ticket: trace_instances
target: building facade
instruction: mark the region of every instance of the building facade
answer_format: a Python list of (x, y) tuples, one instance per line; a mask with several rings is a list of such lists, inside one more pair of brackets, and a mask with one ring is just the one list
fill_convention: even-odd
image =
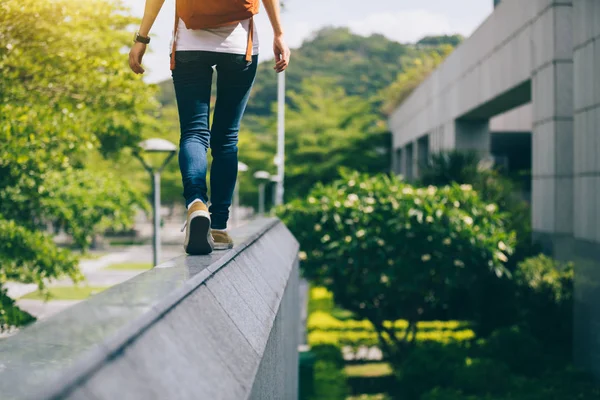
[[(513, 149), (501, 133), (521, 133), (521, 155), (527, 144), (526, 135), (530, 132), (530, 145), (532, 221), (535, 235), (556, 258), (576, 261), (576, 294), (574, 354), (577, 363), (591, 370), (600, 378), (600, 211), (598, 206), (600, 202), (600, 0), (502, 0), (483, 24), (432, 73), (390, 117), (389, 125), (393, 135), (392, 170), (408, 177), (418, 177), (419, 164), (433, 152), (452, 149), (474, 150), (488, 155), (504, 151), (510, 155)], [(525, 156), (517, 157), (512, 156), (517, 162)]]

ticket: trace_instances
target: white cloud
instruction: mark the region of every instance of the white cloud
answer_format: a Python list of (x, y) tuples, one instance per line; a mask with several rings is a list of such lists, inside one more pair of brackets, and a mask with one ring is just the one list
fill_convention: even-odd
[(398, 12), (388, 13), (379, 13), (371, 14), (360, 20), (355, 20), (351, 21), (347, 24), (353, 32), (363, 35), (370, 35), (375, 33), (382, 34), (390, 39), (400, 42), (415, 42), (427, 35), (437, 35), (454, 33), (449, 18), (443, 15), (424, 10), (403, 10)]

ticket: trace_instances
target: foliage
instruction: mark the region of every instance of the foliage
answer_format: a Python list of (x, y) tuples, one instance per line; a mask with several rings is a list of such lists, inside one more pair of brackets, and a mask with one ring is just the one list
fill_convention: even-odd
[[(496, 206), (483, 203), (470, 187), (457, 185), (440, 188), (429, 187), (416, 189), (395, 177), (379, 176), (373, 177), (352, 173), (328, 186), (317, 185), (305, 200), (294, 201), (280, 210), (280, 215), (301, 243), (304, 275), (309, 279), (322, 284), (332, 291), (337, 303), (373, 324), (383, 350), (390, 357), (401, 357), (406, 347), (417, 339), (418, 322), (438, 317), (449, 318), (464, 311), (448, 308), (457, 295), (467, 296), (480, 280), (489, 275), (501, 276), (507, 272), (503, 265), (513, 245), (513, 236), (504, 229), (503, 216), (497, 212)], [(408, 319), (408, 327), (401, 331), (383, 322)]]
[(600, 388), (588, 377), (569, 368), (558, 370), (539, 379), (530, 379), (514, 376), (508, 376), (509, 380), (501, 394), (469, 394), (463, 390), (452, 388), (445, 388), (437, 387), (421, 396), (419, 400), (563, 400), (567, 399), (590, 400), (597, 399), (600, 394)]
[[(516, 327), (504, 328), (500, 329), (492, 333), (490, 337), (482, 341), (481, 350), (482, 356), (497, 360), (505, 364), (514, 372), (522, 375), (535, 376), (542, 372), (546, 363), (542, 347), (534, 337), (522, 329)], [(511, 348), (511, 352), (506, 350)]]
[[(121, 50), (130, 43), (129, 25), (136, 22), (118, 2), (110, 0), (93, 0), (82, 2), (61, 1), (5, 0), (0, 5), (0, 128), (0, 235), (0, 288), (8, 279), (37, 283), (43, 292), (47, 280), (67, 276), (77, 281), (76, 257), (56, 247), (46, 229), (51, 224), (56, 229), (63, 228), (71, 235), (78, 246), (85, 248), (90, 244), (94, 234), (107, 228), (118, 229), (131, 225), (135, 211), (145, 206), (144, 200), (129, 186), (128, 182), (112, 173), (110, 163), (102, 169), (91, 160), (114, 157), (124, 148), (135, 146), (139, 140), (146, 112), (154, 107), (153, 94), (143, 82), (130, 73)], [(23, 323), (23, 318), (5, 321), (7, 325)], [(16, 315), (13, 311), (4, 309), (4, 315)]]
[(11, 329), (11, 327), (16, 326), (25, 325), (34, 321), (34, 317), (15, 306), (15, 301), (6, 294), (6, 289), (0, 287), (0, 331), (6, 331)]
[(454, 49), (452, 45), (444, 45), (432, 51), (423, 53), (418, 57), (413, 60), (398, 73), (394, 82), (381, 91), (379, 95), (382, 100), (382, 110), (385, 114), (389, 115), (423, 82)]
[(456, 47), (464, 41), (464, 37), (458, 33), (454, 35), (427, 36), (426, 36), (418, 41), (416, 44), (418, 46), (434, 46), (451, 45), (452, 47)]
[(474, 151), (468, 151), (453, 150), (449, 151), (444, 151), (431, 154), (425, 164), (420, 166), (420, 182), (425, 185), (442, 186), (450, 184), (454, 182), (461, 184), (473, 184), (477, 179), (478, 174), (480, 170), (479, 166), (480, 158), (478, 154)]
[[(473, 336), (464, 340), (417, 340), (414, 348), (400, 364), (393, 365), (397, 383), (380, 381), (389, 394), (399, 398), (429, 400), (540, 400), (544, 399), (559, 400), (574, 398), (588, 400), (597, 398), (600, 393), (600, 387), (594, 384), (590, 377), (572, 368), (563, 359), (558, 363), (548, 362), (552, 350), (549, 346), (543, 345), (523, 327), (512, 327), (493, 332), (488, 338), (473, 340)], [(335, 338), (346, 333), (362, 336), (373, 331), (371, 324), (364, 321), (335, 321), (331, 315), (324, 315), (334, 310), (331, 293), (322, 287), (313, 287), (310, 292), (309, 301), (309, 331), (318, 335), (309, 334), (309, 343), (318, 359), (339, 367), (344, 365), (338, 348), (343, 345), (357, 346), (362, 345), (375, 346), (375, 337), (368, 343), (349, 337), (347, 343), (338, 339), (326, 341), (319, 337)], [(528, 277), (527, 281), (538, 289), (540, 282), (551, 282), (556, 298), (562, 298), (557, 281), (544, 277), (545, 273), (534, 271), (545, 271), (550, 262), (542, 261), (546, 266), (526, 267), (532, 264), (537, 264), (540, 260), (529, 260), (522, 265), (528, 270), (522, 274)], [(422, 324), (436, 334), (463, 327), (465, 323), (456, 321), (438, 322), (426, 321)], [(358, 378), (350, 377), (358, 371), (358, 367), (349, 369), (349, 375), (338, 376), (340, 386)], [(515, 280), (525, 279), (515, 276)]]
[(571, 358), (571, 350), (573, 326), (574, 292), (574, 267), (572, 263), (562, 263), (554, 260), (544, 255), (539, 255), (520, 262), (514, 275), (517, 288), (517, 297), (516, 302), (518, 311), (519, 323), (533, 335), (541, 344), (545, 348), (547, 353), (558, 356), (567, 361)]
[(515, 267), (517, 262), (535, 254), (539, 251), (536, 247), (531, 245), (531, 234), (530, 207), (518, 194), (519, 189), (518, 185), (498, 171), (477, 153), (473, 151), (452, 150), (431, 154), (425, 165), (420, 166), (421, 176), (420, 181), (422, 185), (442, 186), (454, 183), (472, 185), (484, 201), (498, 205), (499, 209), (507, 214), (508, 229), (515, 231), (517, 238), (517, 245), (513, 259), (509, 265)]
[(333, 400), (345, 400), (348, 393), (348, 388), (346, 382), (346, 377), (344, 371), (332, 362), (317, 360), (314, 367), (314, 393), (308, 398), (311, 400), (320, 400), (324, 399)]
[[(512, 330), (512, 340), (497, 341), (492, 345), (496, 350), (495, 354), (489, 353), (486, 357), (481, 354), (490, 345), (483, 341), (478, 345), (471, 348), (465, 346), (445, 345), (434, 343), (419, 344), (398, 371), (399, 384), (397, 394), (401, 398), (428, 400), (502, 400), (515, 399), (519, 400), (566, 399), (594, 399), (600, 394), (600, 387), (594, 384), (590, 377), (568, 366), (549, 367), (539, 362), (541, 369), (533, 374), (521, 374), (518, 370), (522, 368), (518, 363), (521, 347), (512, 347), (518, 342), (524, 343), (530, 341), (531, 337), (518, 338), (520, 331)], [(527, 351), (522, 360), (527, 363), (531, 353)], [(504, 363), (508, 356), (512, 367)], [(504, 337), (508, 332), (497, 334)]]
[[(351, 33), (348, 28), (325, 28), (317, 32), (298, 49), (293, 50), (293, 62), (286, 74), (286, 85), (291, 92), (303, 92), (303, 84), (306, 80), (321, 77), (335, 79), (339, 87), (350, 96), (357, 96), (367, 99), (391, 83), (406, 60), (414, 58), (419, 52), (414, 46), (397, 43), (377, 34), (366, 37)], [(253, 115), (268, 116), (272, 109), (271, 104), (276, 101), (276, 76), (269, 63), (262, 63), (259, 67), (256, 82), (248, 108), (248, 112)]]
[(453, 386), (455, 371), (462, 367), (465, 361), (464, 351), (456, 344), (443, 345), (439, 343), (431, 342), (426, 343), (419, 343), (407, 356), (400, 365), (395, 365), (395, 371), (398, 381), (397, 395), (402, 398), (413, 399), (418, 398), (420, 394), (426, 392), (429, 388), (438, 387), (446, 387)]
[(343, 368), (345, 363), (342, 353), (339, 346), (331, 344), (322, 344), (314, 343), (309, 341), (311, 344), (310, 348), (312, 353), (314, 354), (316, 358), (322, 361), (326, 361), (333, 364), (338, 368)]
[[(530, 207), (521, 197), (518, 192), (518, 187), (514, 182), (492, 167), (475, 152), (455, 151), (448, 151), (432, 154), (426, 164), (421, 166), (421, 175), (420, 184), (427, 185), (470, 184), (476, 190), (485, 202), (497, 204), (500, 211), (506, 214), (506, 229), (516, 232), (516, 244), (514, 253), (510, 256), (506, 265), (512, 273), (516, 270), (518, 262), (539, 252), (538, 246), (531, 243), (531, 228)], [(474, 319), (477, 323), (477, 333), (483, 335), (487, 335), (497, 328), (510, 326), (517, 323), (518, 305), (513, 301), (515, 293), (514, 283), (508, 279), (502, 279), (488, 278), (483, 281), (479, 288)]]
[[(313, 311), (310, 315), (307, 322), (307, 328), (310, 332), (311, 330), (330, 331), (372, 331), (374, 328), (371, 322), (367, 320), (350, 320), (342, 321), (336, 318), (328, 312), (320, 311)], [(420, 331), (456, 331), (468, 328), (468, 324), (458, 321), (421, 321), (416, 324)], [(397, 330), (406, 330), (409, 326), (409, 322), (405, 320), (398, 320), (393, 323), (389, 321), (384, 321), (384, 326), (392, 328), (392, 326)]]
[(153, 267), (151, 263), (137, 263), (129, 262), (127, 263), (111, 264), (111, 265), (106, 268), (106, 269), (111, 270), (121, 270), (125, 271), (140, 270), (148, 270), (153, 268), (151, 267)]
[(345, 372), (348, 377), (356, 376), (367, 377), (377, 377), (391, 375), (393, 371), (388, 363), (370, 363), (355, 365), (349, 365), (345, 367)]
[[(302, 197), (318, 182), (326, 184), (338, 178), (340, 167), (367, 173), (385, 172), (389, 167), (389, 157), (390, 137), (385, 125), (378, 114), (374, 113), (370, 102), (359, 97), (348, 95), (330, 79), (315, 78), (303, 82), (302, 91), (288, 93), (290, 107), (286, 114), (286, 199)], [(276, 137), (274, 134), (263, 141), (263, 152), (270, 155), (271, 161), (276, 147)], [(265, 132), (276, 132), (275, 119), (264, 128)], [(248, 150), (242, 150), (242, 161)], [(274, 172), (274, 166), (266, 168)]]
[[(314, 330), (308, 334), (308, 339), (310, 343), (335, 345), (341, 347), (348, 346), (356, 349), (361, 346), (372, 347), (381, 345), (381, 339), (375, 331), (328, 331)], [(460, 341), (467, 341), (472, 340), (475, 336), (473, 331), (468, 329), (454, 331), (450, 330), (440, 330), (418, 331), (414, 337), (414, 341), (424, 342), (428, 341), (442, 343), (450, 343)], [(397, 336), (404, 336), (408, 331), (396, 329), (394, 332)], [(389, 346), (395, 344), (384, 336), (385, 343)]]
[(79, 286), (61, 286), (49, 288), (47, 292), (36, 291), (23, 296), (22, 299), (39, 300), (47, 301), (50, 300), (84, 300), (109, 288), (107, 287)]
[(362, 395), (346, 397), (346, 400), (390, 400), (391, 398), (385, 394), (360, 394)]

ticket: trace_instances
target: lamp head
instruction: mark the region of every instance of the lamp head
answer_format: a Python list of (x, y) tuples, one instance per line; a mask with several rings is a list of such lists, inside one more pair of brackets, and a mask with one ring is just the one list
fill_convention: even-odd
[(265, 171), (257, 171), (256, 173), (255, 171), (254, 178), (255, 178), (259, 180), (269, 180), (271, 176), (270, 173), (269, 173)]

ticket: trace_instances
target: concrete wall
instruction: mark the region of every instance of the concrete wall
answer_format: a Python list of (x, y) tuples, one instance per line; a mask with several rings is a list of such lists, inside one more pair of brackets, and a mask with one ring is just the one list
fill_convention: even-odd
[[(430, 152), (452, 149), (475, 150), (485, 156), (490, 150), (490, 118), (532, 102), (530, 117), (533, 133), (533, 229), (539, 234), (562, 238), (572, 235), (572, 196), (565, 194), (572, 192), (572, 128), (572, 87), (573, 77), (572, 54), (572, 0), (506, 0), (498, 5), (492, 15), (424, 82), (412, 94), (392, 115), (389, 122), (393, 137), (393, 149), (405, 148), (427, 135)], [(408, 176), (417, 176), (414, 169), (398, 171)], [(556, 247), (563, 248), (567, 245), (562, 241)], [(506, 120), (516, 117), (508, 113)]]
[(533, 127), (532, 114), (533, 112), (531, 103), (515, 108), (490, 119), (490, 130), (493, 132), (531, 132)]
[(575, 124), (574, 135), (574, 254), (576, 264), (575, 358), (578, 363), (592, 370), (600, 378), (600, 202), (600, 0), (573, 0), (575, 21), (573, 34), (574, 44), (574, 74), (575, 78), (574, 117)]
[(233, 231), (236, 247), (231, 251), (215, 253), (209, 256), (182, 256), (98, 295), (50, 319), (37, 323), (14, 336), (0, 342), (0, 398), (5, 399), (191, 399), (266, 399), (295, 399), (298, 395), (298, 354), (300, 313), (298, 283), (298, 244), (286, 227), (277, 220), (269, 219), (256, 221)]

